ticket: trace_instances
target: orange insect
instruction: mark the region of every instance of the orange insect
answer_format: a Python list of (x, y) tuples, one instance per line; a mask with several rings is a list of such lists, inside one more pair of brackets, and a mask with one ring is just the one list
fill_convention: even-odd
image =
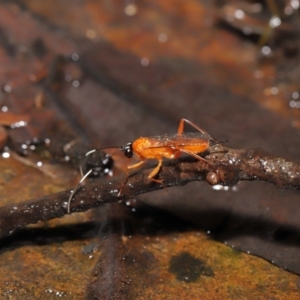
[[(137, 168), (144, 164), (148, 159), (154, 159), (158, 161), (157, 166), (152, 170), (148, 176), (149, 180), (162, 184), (164, 180), (155, 179), (155, 177), (159, 172), (162, 166), (163, 158), (172, 159), (176, 159), (183, 153), (190, 155), (199, 160), (203, 161), (212, 167), (205, 159), (197, 154), (207, 150), (212, 142), (215, 144), (220, 142), (215, 141), (210, 135), (192, 122), (186, 119), (181, 119), (178, 128), (177, 134), (172, 135), (168, 135), (148, 137), (140, 137), (133, 142), (121, 147), (107, 147), (90, 151), (85, 155), (87, 156), (96, 151), (108, 148), (120, 148), (116, 151), (122, 151), (126, 157), (131, 158), (135, 156), (141, 160), (138, 163), (128, 166), (128, 171), (132, 169)], [(78, 185), (72, 192), (68, 202), (68, 213), (70, 213), (70, 204), (74, 195), (78, 189), (80, 185), (88, 176), (92, 171), (92, 169), (84, 175)], [(184, 133), (184, 123), (187, 123), (199, 131), (200, 132)], [(120, 196), (121, 192), (128, 179), (128, 175), (120, 190), (118, 196)]]

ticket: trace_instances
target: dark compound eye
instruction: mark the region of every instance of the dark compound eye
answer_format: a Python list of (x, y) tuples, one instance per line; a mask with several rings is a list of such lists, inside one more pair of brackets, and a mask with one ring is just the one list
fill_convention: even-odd
[(123, 149), (124, 155), (129, 158), (131, 158), (133, 156), (132, 143), (128, 143)]

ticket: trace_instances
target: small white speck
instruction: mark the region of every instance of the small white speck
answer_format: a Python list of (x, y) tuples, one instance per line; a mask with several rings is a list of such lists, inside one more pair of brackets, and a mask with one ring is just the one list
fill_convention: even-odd
[(287, 15), (291, 15), (293, 13), (293, 9), (291, 7), (288, 7), (284, 8), (284, 13)]
[(299, 92), (295, 91), (296, 92), (293, 92), (291, 96), (292, 96), (292, 99), (297, 100), (299, 97)]
[(238, 191), (238, 187), (237, 186), (233, 186), (232, 189), (232, 191)]
[(30, 82), (31, 81), (35, 81), (36, 80), (36, 76), (34, 74), (30, 74), (29, 77)]
[(297, 101), (293, 100), (291, 101), (290, 101), (289, 105), (291, 108), (295, 108), (299, 109), (300, 107), (300, 101)]
[(95, 30), (93, 29), (88, 29), (86, 32), (86, 37), (90, 39), (92, 39), (96, 38), (97, 34)]
[(274, 16), (270, 19), (269, 23), (270, 27), (275, 28), (281, 25), (281, 20), (278, 16)]
[(272, 51), (271, 52), (271, 48), (267, 46), (263, 46), (261, 50), (262, 54), (266, 55), (266, 56), (270, 55)]
[(14, 129), (15, 128), (23, 127), (27, 125), (27, 122), (26, 122), (22, 120), (20, 121), (10, 125), (10, 128)]
[(71, 56), (71, 58), (73, 61), (77, 61), (79, 58), (79, 54), (75, 53), (74, 52)]
[(12, 87), (9, 85), (7, 84), (3, 86), (3, 90), (7, 93), (13, 92), (12, 91)]
[(276, 87), (271, 87), (270, 92), (273, 96), (274, 95), (278, 94), (278, 88)]
[(141, 61), (141, 65), (144, 66), (144, 67), (149, 65), (149, 63), (150, 63), (148, 58), (142, 58)]
[(300, 5), (300, 4), (299, 0), (291, 0), (290, 3), (291, 7), (295, 10), (299, 9)]
[(128, 16), (133, 16), (137, 13), (138, 9), (136, 4), (132, 3), (127, 5), (126, 5), (124, 9), (125, 14)]
[(80, 82), (78, 80), (74, 80), (72, 83), (72, 86), (76, 88), (80, 86)]
[(3, 152), (2, 155), (3, 158), (9, 158), (10, 157), (10, 153), (8, 152)]
[(65, 81), (70, 82), (72, 81), (72, 76), (68, 74), (66, 74), (65, 77)]
[(238, 9), (234, 12), (234, 14), (235, 18), (239, 19), (243, 19), (245, 16), (245, 14), (242, 10)]
[(168, 39), (167, 35), (163, 33), (161, 33), (160, 35), (159, 33), (158, 40), (160, 43), (165, 43)]

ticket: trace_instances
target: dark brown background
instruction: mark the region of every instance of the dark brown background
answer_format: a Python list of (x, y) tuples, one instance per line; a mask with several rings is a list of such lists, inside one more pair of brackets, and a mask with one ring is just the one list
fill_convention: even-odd
[[(37, 136), (62, 138), (68, 135), (78, 138), (94, 147), (125, 144), (140, 136), (159, 135), (176, 132), (179, 120), (183, 117), (193, 121), (219, 140), (229, 139), (228, 146), (239, 148), (261, 148), (271, 153), (299, 162), (300, 136), (299, 110), (290, 108), (291, 94), (298, 90), (299, 79), (298, 56), (297, 51), (292, 57), (285, 55), (285, 41), (270, 39), (274, 50), (274, 58), (261, 60), (260, 47), (254, 40), (220, 22), (222, 6), (208, 1), (98, 1), (94, 0), (38, 1), (0, 1), (0, 62), (1, 106), (7, 106), (10, 112), (30, 115), (28, 127), (8, 131), (15, 146)], [(300, 236), (299, 209), (299, 191), (279, 190), (267, 183), (245, 182), (227, 190), (216, 191), (205, 183), (197, 182), (185, 186), (147, 194), (138, 198), (134, 209), (116, 204), (32, 226), (1, 243), (0, 268), (0, 290), (2, 299), (86, 299), (283, 299), (299, 299), (299, 277), (285, 270), (300, 274), (299, 240)], [(2, 205), (52, 193), (74, 186), (77, 180), (68, 166), (57, 166), (55, 179), (11, 158), (1, 160), (0, 188)], [(131, 16), (125, 12), (136, 8), (136, 13)], [(291, 40), (297, 45), (298, 35)], [(241, 249), (244, 253), (236, 251), (230, 247)], [(263, 257), (266, 261), (246, 252)], [(286, 22), (292, 29), (295, 24)], [(36, 105), (41, 98), (42, 106)]]

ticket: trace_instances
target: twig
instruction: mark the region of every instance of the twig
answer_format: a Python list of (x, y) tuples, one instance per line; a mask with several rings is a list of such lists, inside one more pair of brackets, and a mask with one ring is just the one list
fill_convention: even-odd
[[(273, 184), (280, 188), (285, 188), (300, 189), (300, 164), (281, 158), (272, 156), (260, 149), (239, 149), (241, 150), (227, 148), (219, 145), (210, 148), (206, 154), (205, 159), (214, 167), (213, 169), (204, 162), (195, 160), (194, 158), (185, 157), (167, 162), (163, 166), (160, 173), (160, 178), (163, 178), (164, 186), (168, 187), (184, 185), (192, 181), (205, 181), (211, 185), (220, 184), (226, 186), (232, 186), (243, 180), (258, 180), (268, 182)], [(121, 185), (124, 181), (124, 177), (117, 178), (112, 180), (105, 178), (85, 185), (79, 189), (74, 198), (71, 205), (71, 212), (81, 212), (105, 204), (133, 198), (140, 194), (150, 192), (154, 190), (163, 189), (162, 185), (148, 180), (149, 169), (144, 169), (132, 175), (131, 175), (120, 197), (117, 196)], [(11, 204), (0, 208), (0, 238), (11, 234), (16, 230), (26, 225), (64, 216), (67, 212), (67, 202), (72, 190), (67, 190), (62, 192), (15, 204)]]

